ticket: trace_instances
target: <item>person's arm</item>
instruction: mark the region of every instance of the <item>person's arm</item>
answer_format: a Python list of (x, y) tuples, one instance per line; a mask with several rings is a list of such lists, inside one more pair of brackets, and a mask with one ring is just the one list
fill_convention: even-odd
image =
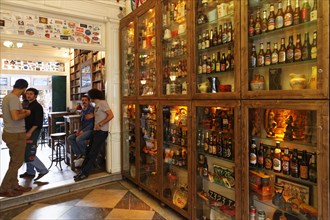
[(35, 125), (33, 126), (27, 131), (26, 136), (28, 138), (30, 138), (31, 137), (33, 132), (39, 127)]
[(101, 121), (96, 125), (95, 126), (96, 130), (100, 130), (100, 129), (103, 125), (107, 123), (114, 118), (114, 117), (113, 113), (111, 109), (109, 109), (106, 111), (105, 112), (107, 115), (107, 117)]
[(31, 111), (29, 110), (23, 109), (21, 110), (12, 110), (10, 111), (11, 115), (11, 118), (15, 121), (21, 120), (25, 118), (31, 114)]

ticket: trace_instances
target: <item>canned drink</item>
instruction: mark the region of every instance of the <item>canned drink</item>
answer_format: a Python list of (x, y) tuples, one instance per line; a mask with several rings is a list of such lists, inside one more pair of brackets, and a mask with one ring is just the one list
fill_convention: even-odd
[(250, 206), (249, 219), (250, 220), (255, 220), (256, 218), (256, 208), (254, 206)]
[(258, 213), (258, 220), (265, 220), (266, 215), (264, 211), (263, 210), (259, 210)]

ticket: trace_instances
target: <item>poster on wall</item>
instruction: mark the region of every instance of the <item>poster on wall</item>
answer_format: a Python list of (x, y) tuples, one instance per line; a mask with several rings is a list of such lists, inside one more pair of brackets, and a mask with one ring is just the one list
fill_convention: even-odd
[(6, 10), (0, 10), (0, 33), (12, 35), (21, 35), (34, 37), (39, 38), (54, 39), (64, 41), (72, 41), (80, 43), (91, 44), (101, 44), (101, 25), (92, 24), (88, 23), (81, 23), (77, 21), (71, 20), (60, 19), (52, 17), (34, 15), (30, 14), (26, 14), (18, 12)]

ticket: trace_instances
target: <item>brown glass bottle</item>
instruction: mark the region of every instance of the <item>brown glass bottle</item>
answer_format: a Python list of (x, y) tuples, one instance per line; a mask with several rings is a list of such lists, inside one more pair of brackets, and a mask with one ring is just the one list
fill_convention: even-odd
[(316, 157), (315, 159), (316, 155), (317, 154), (313, 153), (310, 159), (309, 164), (309, 180), (313, 182), (317, 182), (317, 170)]
[(271, 58), (272, 56), (270, 46), (271, 48), (270, 43), (271, 42), (267, 42), (267, 47), (265, 55), (265, 66), (271, 65)]
[(233, 36), (232, 23), (230, 22), (228, 23), (227, 34), (227, 42), (232, 42), (233, 40)]
[(261, 32), (261, 21), (260, 12), (260, 8), (258, 8), (257, 11), (257, 13), (255, 21), (255, 26), (254, 28), (255, 34), (260, 34)]
[(302, 60), (307, 60), (311, 59), (311, 48), (309, 38), (309, 33), (307, 32), (306, 31), (304, 39), (304, 43), (302, 47)]
[(278, 44), (276, 43), (274, 43), (274, 46), (271, 57), (271, 63), (272, 65), (277, 64), (278, 64), (279, 56), (278, 48)]
[(282, 7), (282, 0), (278, 0), (278, 9), (275, 20), (275, 28), (278, 29), (282, 28), (284, 24), (284, 15)]
[(224, 44), (228, 42), (228, 38), (227, 27), (227, 22), (226, 24), (225, 22), (224, 27), (222, 34), (222, 43)]
[(217, 38), (218, 42), (217, 44), (219, 45), (222, 44), (222, 31), (223, 33), (222, 29), (222, 25), (219, 26), (218, 39)]
[(299, 34), (297, 34), (296, 44), (294, 50), (294, 61), (297, 62), (295, 61), (300, 61), (302, 57), (302, 53), (301, 49), (302, 51), (301, 39), (301, 35)]
[(271, 149), (272, 148), (268, 147), (267, 146), (264, 160), (264, 165), (265, 169), (269, 169), (268, 170), (272, 169), (273, 164), (272, 159), (272, 154)]
[(264, 48), (263, 43), (260, 43), (260, 48), (259, 50), (257, 62), (257, 66), (264, 66), (265, 64), (265, 59)]
[(299, 167), (298, 154), (298, 150), (296, 149), (294, 149), (292, 155), (290, 165), (290, 172), (292, 177), (298, 178), (299, 176)]
[(265, 157), (264, 153), (264, 149), (263, 144), (264, 143), (260, 142), (259, 150), (258, 151), (257, 162), (258, 168), (263, 168), (264, 166), (264, 155)]
[(290, 26), (293, 24), (293, 10), (291, 4), (291, 0), (288, 0), (287, 3), (287, 5), (284, 16), (284, 25), (285, 27)]
[(311, 47), (311, 59), (316, 59), (317, 57), (317, 33), (318, 32), (314, 31), (313, 36), (313, 41)]
[(222, 53), (222, 57), (220, 61), (220, 71), (222, 72), (226, 71), (226, 62), (225, 53)]
[(282, 157), (282, 170), (283, 174), (290, 175), (290, 159), (289, 150), (287, 147), (284, 149), (284, 153)]
[(231, 70), (231, 63), (232, 59), (231, 48), (229, 45), (228, 49), (226, 61), (226, 70)]
[(289, 36), (289, 43), (286, 50), (286, 62), (288, 63), (292, 63), (294, 60), (294, 49), (293, 40), (293, 36), (291, 36), (293, 35)]
[(254, 36), (255, 32), (255, 22), (251, 14), (249, 17), (248, 32), (249, 37), (250, 37)]
[(268, 27), (267, 24), (268, 23), (267, 16), (267, 12), (265, 9), (263, 12), (263, 17), (261, 21), (261, 25), (260, 29), (261, 27), (261, 32), (263, 33), (267, 32)]
[(205, 132), (204, 141), (204, 152), (207, 153), (208, 153), (209, 145), (209, 135), (208, 131)]
[(249, 161), (250, 167), (257, 167), (257, 147), (255, 139), (252, 139), (249, 152)]
[(281, 172), (282, 168), (281, 161), (281, 155), (280, 142), (277, 141), (276, 144), (276, 146), (274, 150), (273, 161), (273, 171), (276, 172)]
[(215, 46), (213, 44), (213, 40), (214, 34), (213, 29), (210, 30), (209, 41), (209, 46), (211, 47)]
[(257, 63), (257, 57), (255, 44), (253, 44), (252, 47), (252, 51), (250, 57), (250, 66), (252, 67), (256, 67)]
[(217, 28), (216, 26), (213, 34), (213, 38), (212, 45), (215, 46), (218, 44), (218, 33)]
[(222, 132), (219, 132), (217, 138), (217, 156), (222, 157), (223, 157), (223, 149), (222, 136)]
[(275, 29), (275, 20), (274, 5), (272, 4), (270, 4), (270, 13), (268, 17), (268, 21), (267, 26), (268, 31), (271, 31)]
[(307, 159), (307, 153), (305, 149), (302, 154), (302, 158), (299, 165), (300, 177), (301, 179), (308, 180), (309, 178), (309, 165)]
[(210, 30), (206, 30), (205, 39), (205, 49), (209, 48), (210, 46), (209, 31)]
[(310, 19), (311, 21), (316, 20), (317, 20), (317, 0), (314, 0), (313, 6), (311, 11), (310, 14)]
[(303, 5), (301, 11), (301, 19), (302, 23), (310, 21), (310, 12), (311, 10), (308, 0), (304, 0)]
[(215, 70), (216, 72), (220, 72), (220, 52), (217, 52), (216, 68)]
[(282, 64), (286, 62), (286, 53), (285, 42), (285, 38), (281, 38), (281, 47), (279, 51), (279, 63)]
[(293, 14), (293, 25), (296, 25), (301, 23), (301, 14), (299, 4), (299, 0), (296, 0), (295, 9), (294, 13)]

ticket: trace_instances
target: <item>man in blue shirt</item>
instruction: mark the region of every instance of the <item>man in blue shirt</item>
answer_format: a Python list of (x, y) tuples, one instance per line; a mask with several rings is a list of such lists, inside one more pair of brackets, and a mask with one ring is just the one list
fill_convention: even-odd
[(80, 167), (84, 160), (85, 155), (85, 151), (87, 146), (86, 140), (90, 139), (93, 131), (94, 123), (94, 108), (90, 103), (90, 99), (87, 95), (83, 95), (81, 99), (82, 105), (83, 107), (81, 113), (81, 120), (80, 127), (76, 132), (76, 133), (70, 135), (67, 140), (70, 145), (72, 146), (72, 150), (73, 152), (76, 156), (76, 160), (74, 160), (75, 165), (76, 167)]

